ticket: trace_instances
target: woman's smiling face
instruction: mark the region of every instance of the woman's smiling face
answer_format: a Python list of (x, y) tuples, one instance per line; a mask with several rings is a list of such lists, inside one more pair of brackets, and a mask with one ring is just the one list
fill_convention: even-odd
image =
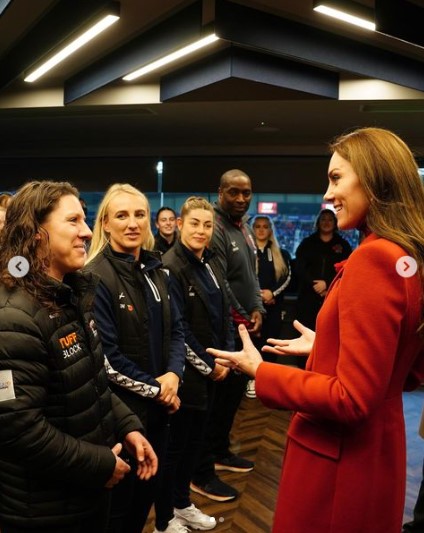
[(41, 240), (44, 235), (43, 246), (47, 247), (50, 253), (49, 261), (48, 274), (52, 277), (61, 281), (66, 274), (78, 270), (84, 266), (86, 258), (86, 249), (85, 244), (91, 237), (91, 231), (85, 221), (85, 216), (78, 198), (70, 193), (61, 197), (56, 206), (41, 225), (44, 231), (40, 235)]
[(351, 164), (335, 151), (330, 161), (328, 173), (329, 179), (329, 185), (324, 197), (325, 201), (332, 203), (336, 214), (339, 229), (343, 230), (363, 228), (366, 224), (366, 219), (369, 209), (370, 203), (360, 182), (359, 178), (355, 172)]
[(180, 233), (181, 242), (198, 257), (201, 258), (204, 251), (208, 245), (212, 237), (214, 225), (213, 213), (205, 209), (197, 208), (196, 209), (192, 209), (182, 218), (178, 219), (178, 226)]

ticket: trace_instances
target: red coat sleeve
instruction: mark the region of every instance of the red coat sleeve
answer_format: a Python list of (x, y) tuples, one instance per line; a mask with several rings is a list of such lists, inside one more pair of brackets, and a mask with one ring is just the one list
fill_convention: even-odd
[(316, 340), (306, 370), (264, 362), (259, 366), (256, 378), (257, 394), (266, 405), (304, 412), (317, 417), (349, 424), (360, 422), (378, 408), (387, 396), (401, 393), (411, 368), (416, 367), (415, 382), (423, 375), (424, 363), (420, 363), (422, 343), (416, 332), (421, 316), (421, 285), (417, 274), (411, 278), (403, 278), (396, 272), (396, 260), (406, 253), (395, 244), (381, 238), (362, 245), (350, 256), (341, 275), (335, 281), (318, 316)]

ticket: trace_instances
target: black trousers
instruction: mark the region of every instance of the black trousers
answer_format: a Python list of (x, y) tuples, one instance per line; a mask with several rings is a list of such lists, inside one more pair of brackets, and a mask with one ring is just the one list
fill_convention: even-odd
[(152, 446), (159, 459), (158, 473), (148, 481), (139, 480), (136, 475), (136, 461), (126, 453), (125, 457), (131, 466), (131, 472), (119, 483), (112, 489), (112, 496), (110, 518), (107, 533), (140, 533), (145, 525), (151, 508), (156, 498), (158, 488), (162, 474), (169, 432), (169, 416), (164, 408), (158, 404), (153, 404), (147, 408), (146, 437)]
[(212, 405), (211, 411), (201, 452), (193, 477), (194, 484), (205, 484), (215, 475), (214, 466), (215, 460), (226, 456), (230, 453), (230, 434), (234, 419), (247, 385), (248, 377), (243, 374), (235, 373), (232, 370), (224, 381), (216, 383), (215, 396)]
[(191, 505), (190, 494), (190, 483), (203, 442), (207, 421), (207, 410), (189, 409), (181, 407), (171, 418), (169, 442), (165, 460), (165, 464), (160, 487), (155, 503), (156, 519), (156, 526), (158, 530), (163, 531), (167, 528), (169, 522), (173, 516), (173, 507), (183, 509)]

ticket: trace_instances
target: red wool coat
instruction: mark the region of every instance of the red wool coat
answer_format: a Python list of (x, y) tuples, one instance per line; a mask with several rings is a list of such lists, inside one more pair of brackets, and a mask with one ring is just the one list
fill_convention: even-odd
[(275, 533), (399, 533), (401, 529), (406, 478), (406, 452), (402, 398), (402, 390), (413, 390), (424, 378), (424, 344), (416, 333), (421, 317), (422, 291), (418, 273), (409, 278), (401, 277), (396, 270), (397, 259), (408, 254), (393, 242), (370, 235), (352, 254), (334, 279), (318, 318), (316, 339), (305, 371), (287, 366), (261, 362), (256, 377), (256, 391), (263, 404), (273, 408), (282, 408), (296, 411), (290, 424), (273, 529)]

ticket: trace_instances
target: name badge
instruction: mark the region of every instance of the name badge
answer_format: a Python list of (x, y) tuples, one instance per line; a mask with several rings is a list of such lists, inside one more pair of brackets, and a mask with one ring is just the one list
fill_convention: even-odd
[(0, 401), (4, 401), (12, 399), (16, 399), (13, 383), (13, 376), (11, 370), (0, 370)]

